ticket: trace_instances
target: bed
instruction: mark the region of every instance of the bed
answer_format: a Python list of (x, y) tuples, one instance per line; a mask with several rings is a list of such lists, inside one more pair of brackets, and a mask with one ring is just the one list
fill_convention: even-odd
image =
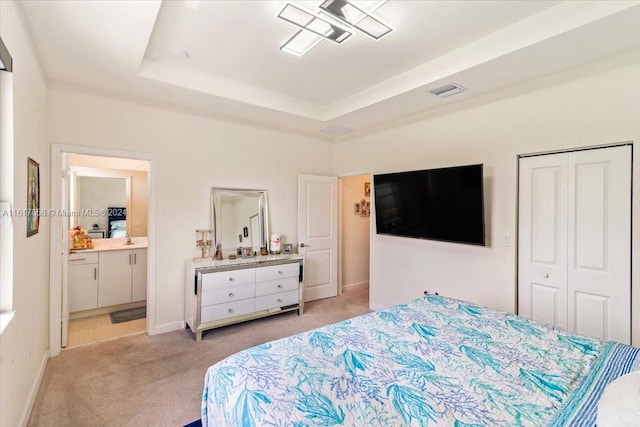
[(110, 207), (107, 209), (108, 219), (108, 229), (107, 238), (115, 238), (126, 237), (127, 233), (126, 219), (127, 215), (127, 211), (126, 207)]
[(202, 424), (206, 426), (425, 426), (429, 425), (466, 426), (538, 426), (595, 425), (597, 402), (605, 385), (622, 375), (640, 368), (639, 349), (614, 342), (604, 342), (578, 335), (508, 313), (495, 311), (462, 301), (436, 296), (427, 296), (408, 303), (244, 350), (211, 366), (206, 373), (202, 404)]

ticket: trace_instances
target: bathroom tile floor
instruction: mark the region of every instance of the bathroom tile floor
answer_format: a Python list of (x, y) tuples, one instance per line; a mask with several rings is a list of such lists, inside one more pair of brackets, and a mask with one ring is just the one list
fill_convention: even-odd
[(85, 318), (70, 320), (67, 347), (67, 349), (116, 338), (146, 332), (146, 318), (114, 324), (111, 323), (109, 314), (104, 314)]

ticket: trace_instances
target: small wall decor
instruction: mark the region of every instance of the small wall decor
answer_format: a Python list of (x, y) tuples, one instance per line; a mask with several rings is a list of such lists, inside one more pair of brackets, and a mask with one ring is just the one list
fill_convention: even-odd
[(361, 207), (360, 203), (355, 203), (354, 210), (354, 214), (359, 215), (360, 213)]
[(27, 174), (27, 238), (38, 233), (39, 229), (40, 192), (39, 164), (34, 160), (28, 157)]
[(360, 202), (360, 214), (363, 218), (364, 217), (370, 216), (370, 202), (364, 199)]
[(289, 254), (293, 253), (293, 244), (291, 243), (287, 243), (283, 245), (283, 253), (287, 254), (288, 252)]
[(370, 197), (371, 186), (370, 182), (365, 182), (364, 185), (364, 196), (366, 197)]

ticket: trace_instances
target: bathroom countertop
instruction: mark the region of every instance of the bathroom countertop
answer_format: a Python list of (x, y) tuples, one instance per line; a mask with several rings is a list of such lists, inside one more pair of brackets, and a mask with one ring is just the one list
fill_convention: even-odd
[(132, 244), (125, 244), (127, 238), (103, 239), (94, 239), (93, 241), (94, 247), (90, 249), (70, 249), (70, 253), (83, 253), (90, 252), (111, 251), (118, 250), (141, 249), (147, 248), (147, 237), (131, 237)]

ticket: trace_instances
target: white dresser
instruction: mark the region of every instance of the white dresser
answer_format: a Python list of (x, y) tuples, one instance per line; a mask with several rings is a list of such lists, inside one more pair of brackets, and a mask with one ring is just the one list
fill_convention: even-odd
[(185, 320), (187, 325), (194, 333), (197, 341), (201, 340), (203, 331), (231, 324), (295, 310), (302, 315), (303, 307), (303, 277), (304, 257), (296, 255), (280, 255), (258, 256), (254, 258), (216, 261), (194, 262), (187, 262), (185, 284)]

